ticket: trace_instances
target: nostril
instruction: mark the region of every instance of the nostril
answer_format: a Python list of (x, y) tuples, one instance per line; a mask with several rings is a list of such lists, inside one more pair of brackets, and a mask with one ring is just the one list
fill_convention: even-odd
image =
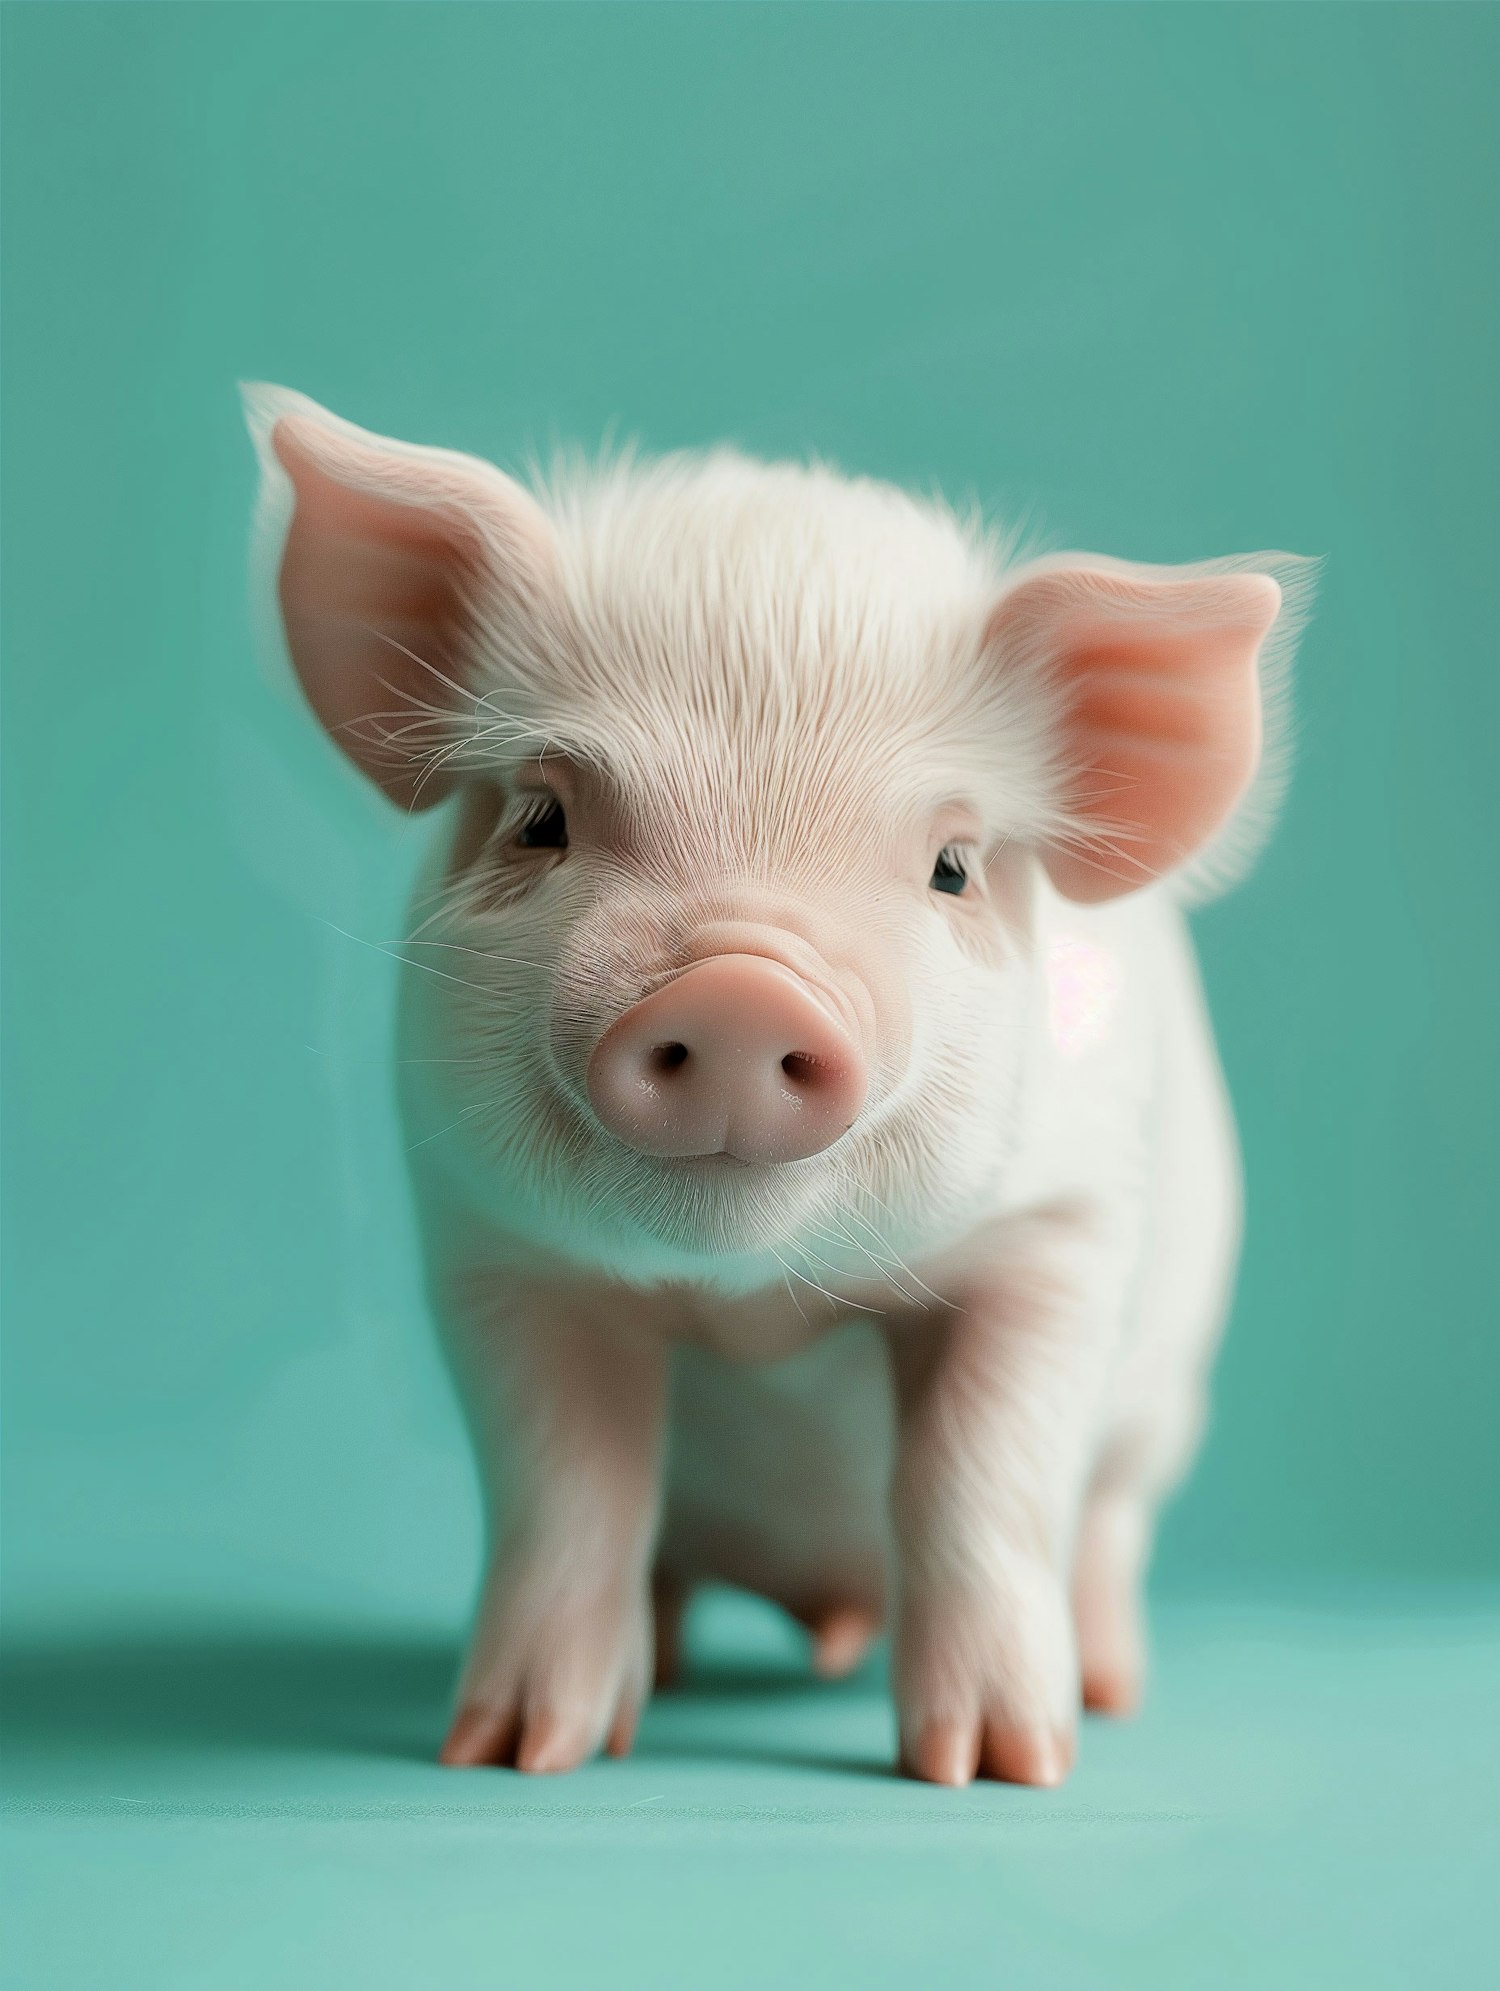
[(676, 1072), (687, 1062), (689, 1055), (688, 1047), (680, 1042), (673, 1041), (656, 1045), (649, 1054), (648, 1065), (653, 1074), (665, 1076)]
[(782, 1070), (794, 1085), (807, 1086), (816, 1082), (823, 1070), (820, 1061), (805, 1053), (793, 1052), (785, 1055), (780, 1062)]

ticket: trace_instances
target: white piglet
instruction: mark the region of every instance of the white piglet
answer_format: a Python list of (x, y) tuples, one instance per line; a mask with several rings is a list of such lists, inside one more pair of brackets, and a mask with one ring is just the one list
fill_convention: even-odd
[(480, 459), (376, 438), (282, 388), (246, 396), (264, 473), (262, 516), (290, 658), (311, 708), (354, 765), (405, 811), (447, 803), (404, 953), (399, 1081), (433, 1306), (473, 1433), (487, 1505), (488, 1563), (444, 1761), (553, 1772), (628, 1746), (651, 1680), (671, 1677), (683, 1604), (697, 1584), (724, 1580), (770, 1597), (810, 1628), (819, 1671), (846, 1672), (888, 1624), (903, 1766), (923, 1779), (1057, 1784), (1071, 1766), (1080, 1706), (1125, 1713), (1142, 1691), (1141, 1585), (1158, 1506), (1192, 1454), (1239, 1240), (1236, 1141), (1180, 907), (1229, 880), (1265, 823), (1277, 768), (1262, 752), (1263, 713), (1278, 704), (1309, 566), (1282, 553), (1170, 569), (1069, 554), (1017, 565), (981, 528), (884, 485), (721, 453), (568, 470), (532, 493)]

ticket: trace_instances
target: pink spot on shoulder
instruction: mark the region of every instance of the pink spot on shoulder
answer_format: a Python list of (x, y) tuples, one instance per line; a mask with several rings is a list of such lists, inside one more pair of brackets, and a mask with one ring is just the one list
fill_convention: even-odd
[(1117, 958), (1107, 947), (1064, 935), (1051, 942), (1047, 956), (1050, 1028), (1055, 1044), (1066, 1057), (1077, 1057), (1107, 1040), (1121, 987), (1121, 972)]

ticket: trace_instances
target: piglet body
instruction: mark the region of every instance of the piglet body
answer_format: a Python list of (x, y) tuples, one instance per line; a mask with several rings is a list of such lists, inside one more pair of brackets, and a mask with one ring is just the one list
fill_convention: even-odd
[(722, 1579), (768, 1595), (809, 1626), (820, 1671), (847, 1671), (881, 1626), (893, 1631), (902, 1764), (929, 1780), (1057, 1783), (1071, 1764), (1079, 1704), (1125, 1713), (1142, 1689), (1140, 1588), (1158, 1506), (1190, 1460), (1237, 1246), (1235, 1137), (1180, 906), (1243, 862), (1265, 809), (1262, 727), (1285, 670), (1305, 564), (1282, 554), (1173, 570), (1070, 555), (1016, 567), (979, 531), (885, 487), (723, 454), (574, 473), (535, 496), (479, 460), (370, 437), (284, 389), (249, 391), (287, 649), (309, 703), (352, 762), (404, 809), (447, 803), (405, 947), (398, 1073), (433, 1305), (472, 1429), (489, 1518), (487, 1571), (444, 1760), (555, 1771), (628, 1744), (652, 1679), (671, 1676), (682, 1607), (697, 1584)]

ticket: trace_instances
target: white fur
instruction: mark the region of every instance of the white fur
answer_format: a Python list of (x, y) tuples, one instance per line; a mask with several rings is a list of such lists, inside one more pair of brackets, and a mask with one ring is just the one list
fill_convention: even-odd
[[(469, 580), (463, 666), (370, 713), (383, 751), (421, 755), (436, 774), (505, 790), (483, 855), (451, 876), (468, 817), (438, 840), (417, 902), (403, 996), (401, 1087), (433, 1292), (489, 1484), (493, 1559), (461, 1701), (489, 1739), (470, 1751), (555, 1768), (587, 1754), (643, 1695), (649, 1571), (676, 1593), (712, 1576), (753, 1584), (812, 1622), (842, 1607), (895, 1618), (903, 1747), (920, 1773), (1054, 1779), (1066, 1768), (1082, 1670), (1087, 1692), (1127, 1699), (1139, 1681), (1136, 1592), (1156, 1504), (1190, 1455), (1234, 1256), (1238, 1207), (1233, 1135), (1177, 899), (1226, 877), (1264, 817), (1264, 792), (1182, 873), (1100, 906), (1070, 906), (1048, 884), (1037, 854), (1086, 831), (1068, 812), (1066, 708), (1045, 654), (996, 660), (985, 641), (996, 604), (1020, 577), (1005, 541), (933, 504), (820, 467), (766, 466), (729, 453), (564, 468), (531, 497), (486, 465), (367, 438), (281, 390), (255, 390), (250, 409), (266, 470), (262, 544), (277, 547), (292, 507), (269, 433), (288, 414), (355, 444), (350, 480), (407, 504), (464, 506), (480, 518), (489, 557)], [(857, 1125), (824, 1155), (727, 1179), (647, 1160), (602, 1133), (581, 1083), (586, 1052), (609, 1022), (710, 945), (771, 953), (857, 1012), (871, 1048), (870, 1102)], [(577, 839), (555, 869), (504, 868), (524, 784), (560, 770)], [(990, 865), (964, 906), (925, 890), (935, 840), (951, 818)], [(1299, 565), (1279, 555), (1186, 572), (1268, 571), (1298, 588)], [(1284, 683), (1290, 636), (1263, 652)]]

